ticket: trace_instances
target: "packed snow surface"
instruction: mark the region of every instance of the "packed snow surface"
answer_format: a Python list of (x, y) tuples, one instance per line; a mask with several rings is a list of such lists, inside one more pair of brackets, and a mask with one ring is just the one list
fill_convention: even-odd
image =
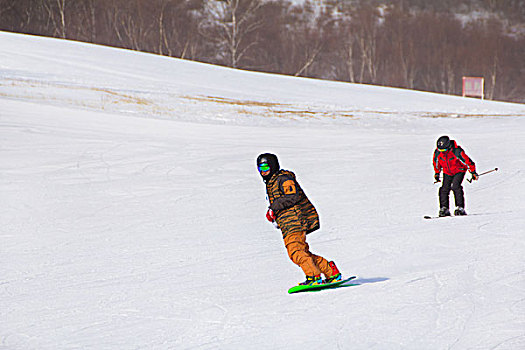
[[(81, 43), (0, 32), (0, 350), (37, 349), (525, 349), (525, 156), (525, 105), (495, 102), (405, 90), (256, 73)], [(336, 261), (345, 276), (356, 275), (360, 285), (315, 293), (289, 295), (286, 290), (304, 278), (300, 269), (288, 260), (280, 233), (264, 218), (267, 206), (264, 186), (254, 164), (257, 154), (265, 152), (277, 153), (283, 168), (292, 170), (321, 215), (321, 229), (307, 237), (312, 251)], [(424, 221), (423, 216), (438, 214), (437, 185), (433, 184), (432, 156), (436, 139), (445, 134), (456, 140), (477, 164), (478, 172), (500, 168), (470, 184), (464, 180), (468, 216)]]

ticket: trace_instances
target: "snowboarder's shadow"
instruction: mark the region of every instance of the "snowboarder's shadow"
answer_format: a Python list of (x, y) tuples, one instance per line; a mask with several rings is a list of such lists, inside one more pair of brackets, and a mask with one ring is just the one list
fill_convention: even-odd
[(372, 283), (383, 282), (389, 280), (389, 278), (383, 277), (377, 277), (375, 278), (359, 278), (349, 281), (349, 283), (348, 284), (344, 284), (338, 287), (341, 288), (355, 286)]
[(383, 277), (378, 277), (376, 278), (359, 278), (351, 280), (344, 284), (342, 284), (335, 286), (326, 288), (313, 290), (308, 290), (308, 292), (318, 292), (343, 288), (355, 286), (359, 286), (364, 284), (381, 282), (389, 280), (389, 278)]

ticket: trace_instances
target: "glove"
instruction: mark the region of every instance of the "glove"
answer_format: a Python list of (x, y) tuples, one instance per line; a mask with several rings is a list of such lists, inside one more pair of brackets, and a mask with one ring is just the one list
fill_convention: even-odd
[(473, 171), (475, 172), (471, 172), (472, 178), (472, 180), (478, 180), (479, 178), (479, 174), (478, 176), (477, 172)]
[(434, 178), (436, 182), (440, 182), (440, 173), (435, 173)]
[(273, 211), (269, 208), (266, 214), (266, 217), (268, 221), (273, 223), (273, 221), (274, 223), (276, 218)]

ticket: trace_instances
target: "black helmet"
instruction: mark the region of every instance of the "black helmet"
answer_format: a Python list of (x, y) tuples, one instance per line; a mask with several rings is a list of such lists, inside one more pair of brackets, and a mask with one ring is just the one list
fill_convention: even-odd
[[(265, 181), (269, 180), (273, 174), (277, 173), (280, 169), (279, 163), (276, 155), (269, 153), (265, 153), (257, 156), (257, 165), (259, 172)], [(266, 175), (262, 175), (262, 172), (269, 171), (267, 170), (271, 171)]]
[(449, 149), (450, 149), (451, 143), (450, 138), (447, 136), (441, 136), (437, 141), (437, 149), (441, 151), (445, 151)]

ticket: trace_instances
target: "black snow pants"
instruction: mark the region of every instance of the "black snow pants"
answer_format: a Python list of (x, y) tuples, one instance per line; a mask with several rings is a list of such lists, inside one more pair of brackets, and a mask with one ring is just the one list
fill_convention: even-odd
[(467, 172), (461, 172), (452, 176), (443, 174), (443, 180), (442, 185), (439, 190), (439, 196), (440, 208), (444, 207), (449, 208), (449, 194), (452, 189), (454, 193), (456, 207), (461, 207), (465, 208), (465, 204), (464, 193), (462, 185), (461, 185), (466, 173)]

